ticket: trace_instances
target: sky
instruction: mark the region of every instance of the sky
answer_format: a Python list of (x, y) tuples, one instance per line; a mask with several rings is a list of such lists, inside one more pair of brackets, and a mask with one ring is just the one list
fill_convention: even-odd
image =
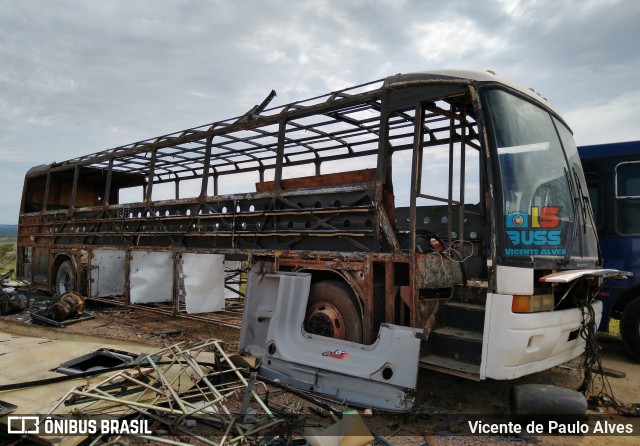
[(578, 146), (640, 139), (640, 127), (632, 116), (640, 116), (640, 2), (633, 0), (452, 0), (448, 1), (414, 0), (248, 0), (244, 1), (216, 0), (91, 1), (83, 0), (0, 0), (0, 224), (17, 224), (24, 175), (31, 166), (59, 161), (243, 114), (274, 90), (278, 94), (269, 106), (276, 106), (399, 73), (448, 68), (491, 70), (537, 91), (552, 103), (571, 126)]

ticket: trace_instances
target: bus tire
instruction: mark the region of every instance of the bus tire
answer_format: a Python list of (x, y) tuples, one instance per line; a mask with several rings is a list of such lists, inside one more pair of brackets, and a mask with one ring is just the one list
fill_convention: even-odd
[(362, 343), (363, 335), (362, 320), (355, 296), (352, 290), (343, 282), (335, 280), (321, 280), (311, 285), (304, 325), (305, 330), (309, 333), (358, 343)]
[(640, 361), (640, 298), (636, 298), (624, 309), (620, 322), (620, 331), (623, 342), (630, 354)]
[(57, 271), (56, 277), (55, 288), (55, 292), (60, 296), (67, 292), (72, 291), (76, 291), (76, 274), (75, 269), (71, 261), (68, 260), (61, 263)]

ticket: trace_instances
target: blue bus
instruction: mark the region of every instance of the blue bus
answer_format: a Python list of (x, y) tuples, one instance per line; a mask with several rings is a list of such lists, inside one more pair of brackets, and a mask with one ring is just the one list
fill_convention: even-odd
[(599, 331), (608, 331), (610, 319), (620, 320), (620, 331), (623, 342), (632, 355), (640, 361), (640, 141), (625, 142), (585, 146), (578, 148), (585, 174), (596, 225), (600, 236), (600, 244), (605, 267), (632, 272), (633, 276), (620, 280), (608, 280), (598, 295), (603, 303), (603, 315)]

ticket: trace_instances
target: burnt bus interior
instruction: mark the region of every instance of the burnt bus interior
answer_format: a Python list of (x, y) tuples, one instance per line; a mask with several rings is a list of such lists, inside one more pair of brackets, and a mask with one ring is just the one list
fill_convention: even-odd
[[(112, 204), (118, 204), (118, 193), (120, 189), (146, 185), (146, 177), (140, 174), (132, 173), (112, 172), (109, 188), (106, 187), (108, 174), (106, 170), (83, 166), (79, 167), (77, 185), (74, 192), (74, 181), (75, 169), (60, 170), (47, 175), (48, 166), (42, 166), (40, 169), (44, 169), (44, 175), (39, 175), (27, 181), (23, 209), (23, 213), (68, 209), (72, 206), (78, 208), (98, 206), (104, 205), (106, 199)], [(33, 168), (31, 172), (39, 170), (39, 168)]]
[[(130, 304), (126, 287), (122, 296), (91, 296), (91, 251), (98, 248), (171, 252), (178, 257), (186, 252), (224, 254), (227, 260), (239, 260), (251, 264), (262, 261), (279, 270), (308, 271), (314, 274), (310, 306), (322, 300), (314, 294), (324, 294), (342, 318), (339, 324), (326, 321), (334, 316), (325, 308), (310, 310), (306, 330), (367, 343), (374, 342), (380, 322), (433, 328), (439, 324), (434, 315), (439, 303), (452, 299), (480, 305), (486, 292), (487, 224), (485, 217), (484, 155), (479, 136), (477, 93), (470, 84), (460, 81), (404, 82), (400, 77), (366, 84), (304, 101), (264, 110), (272, 96), (243, 116), (151, 139), (31, 170), (26, 176), (20, 224), (21, 275), (43, 289), (56, 289), (60, 264), (69, 261), (73, 265), (72, 284), (90, 298)], [(359, 329), (347, 334), (340, 325), (351, 325), (354, 318)], [(177, 300), (168, 306), (174, 314), (182, 312)]]

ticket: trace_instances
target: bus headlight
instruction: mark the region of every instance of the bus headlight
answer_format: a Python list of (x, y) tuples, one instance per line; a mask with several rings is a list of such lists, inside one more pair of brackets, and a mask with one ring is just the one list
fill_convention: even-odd
[(514, 295), (512, 302), (512, 312), (517, 313), (529, 313), (547, 311), (552, 311), (554, 308), (554, 298), (552, 294), (544, 294), (542, 295)]

